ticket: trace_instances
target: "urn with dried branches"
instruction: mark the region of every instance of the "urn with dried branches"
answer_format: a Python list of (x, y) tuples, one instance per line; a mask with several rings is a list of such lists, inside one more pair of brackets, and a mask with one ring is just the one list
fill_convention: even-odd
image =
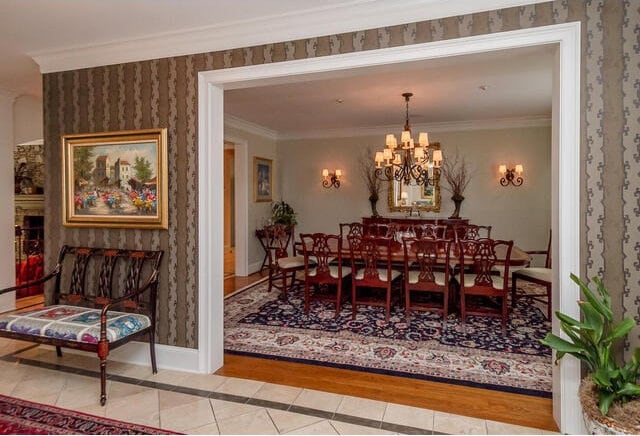
[(465, 198), (463, 194), (471, 179), (471, 174), (464, 156), (461, 157), (457, 151), (452, 158), (444, 159), (441, 169), (441, 174), (448, 186), (443, 186), (443, 188), (452, 194), (451, 198), (454, 202), (456, 208), (450, 218), (459, 218), (460, 214), (461, 203)]
[(375, 175), (374, 156), (372, 147), (368, 147), (363, 150), (358, 159), (358, 163), (360, 175), (368, 191), (372, 214), (375, 217), (379, 216), (377, 209), (377, 204), (382, 186), (382, 181)]

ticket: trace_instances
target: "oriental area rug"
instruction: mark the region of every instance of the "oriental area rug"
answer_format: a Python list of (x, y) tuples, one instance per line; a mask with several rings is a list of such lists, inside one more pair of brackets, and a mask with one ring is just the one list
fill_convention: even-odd
[[(527, 298), (519, 298), (509, 317), (506, 336), (502, 335), (500, 320), (496, 318), (469, 316), (464, 329), (459, 314), (450, 314), (443, 332), (441, 315), (435, 313), (414, 311), (408, 323), (403, 308), (398, 303), (393, 307), (389, 322), (384, 321), (384, 307), (359, 306), (356, 319), (352, 320), (350, 303), (345, 302), (339, 317), (335, 319), (335, 306), (328, 302), (313, 302), (308, 316), (304, 314), (304, 288), (288, 292), (288, 302), (278, 298), (279, 291), (267, 292), (268, 286), (266, 281), (225, 298), (225, 352), (235, 354), (350, 369), (478, 387), (551, 398), (552, 351), (538, 342), (550, 329), (550, 323), (540, 309)], [(523, 282), (522, 288), (537, 286)]]
[(146, 434), (150, 435), (179, 434), (171, 431), (130, 423), (105, 418), (52, 406), (36, 403), (0, 394), (0, 434), (100, 434), (104, 435), (123, 434)]

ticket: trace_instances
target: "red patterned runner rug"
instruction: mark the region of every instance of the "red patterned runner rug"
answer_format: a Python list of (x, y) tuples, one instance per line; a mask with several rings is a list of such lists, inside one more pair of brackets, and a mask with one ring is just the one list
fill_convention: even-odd
[(118, 434), (147, 434), (151, 435), (174, 434), (181, 434), (175, 432), (96, 416), (48, 405), (36, 403), (8, 396), (0, 395), (0, 434), (101, 434), (105, 435)]

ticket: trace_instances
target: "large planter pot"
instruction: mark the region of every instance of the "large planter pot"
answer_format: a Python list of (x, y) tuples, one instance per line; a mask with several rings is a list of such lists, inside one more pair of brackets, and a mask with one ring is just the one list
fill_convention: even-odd
[(618, 435), (633, 434), (640, 434), (640, 416), (636, 416), (640, 411), (640, 399), (630, 402), (623, 406), (613, 406), (609, 411), (609, 416), (603, 416), (598, 407), (598, 395), (594, 385), (589, 378), (584, 378), (580, 387), (580, 397), (585, 425), (588, 434)]

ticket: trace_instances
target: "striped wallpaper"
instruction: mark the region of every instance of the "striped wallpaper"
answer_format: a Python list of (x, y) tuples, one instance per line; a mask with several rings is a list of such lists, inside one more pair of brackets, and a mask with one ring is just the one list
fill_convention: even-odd
[[(201, 71), (283, 61), (448, 39), (574, 21), (582, 22), (582, 113), (581, 128), (582, 178), (581, 182), (582, 234), (582, 275), (601, 275), (613, 294), (616, 311), (640, 319), (640, 151), (639, 42), (640, 2), (628, 0), (558, 0), (551, 2), (408, 24), (216, 52), (47, 74), (44, 78), (45, 134), (46, 140), (46, 191), (47, 231), (53, 241), (47, 248), (47, 263), (51, 264), (60, 245), (66, 243), (143, 248), (161, 248), (167, 251), (161, 274), (158, 338), (160, 343), (188, 347), (197, 347), (197, 100), (197, 73)], [(60, 134), (157, 127), (167, 127), (169, 134), (169, 230), (70, 229), (61, 226)], [(640, 345), (636, 331), (627, 347)]]

